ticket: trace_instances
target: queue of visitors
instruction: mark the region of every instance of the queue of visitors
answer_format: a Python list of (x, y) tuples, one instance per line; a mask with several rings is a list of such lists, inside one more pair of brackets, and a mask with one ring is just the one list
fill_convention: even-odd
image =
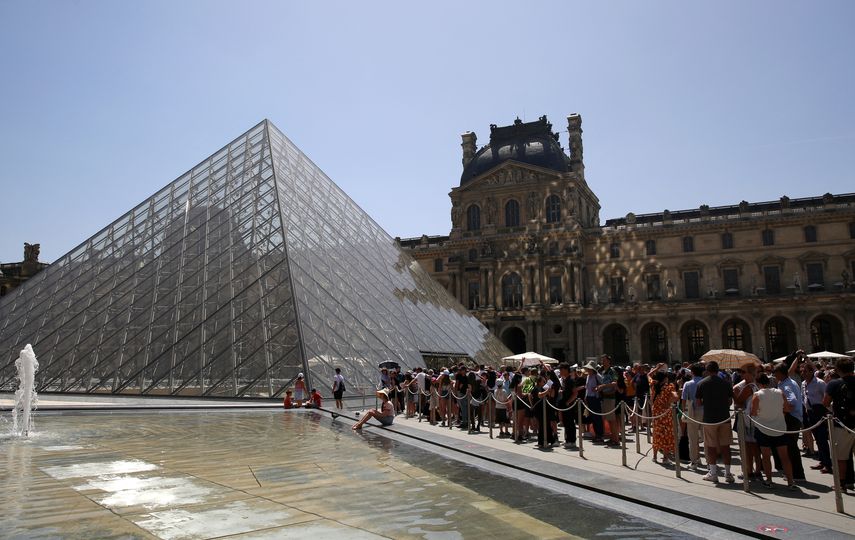
[[(556, 368), (546, 364), (519, 367), (483, 365), (473, 369), (461, 364), (436, 370), (419, 368), (406, 372), (382, 368), (380, 384), (383, 406), (366, 414), (353, 428), (358, 429), (371, 417), (388, 426), (396, 414), (425, 417), (432, 424), (477, 433), (489, 425), (499, 430), (498, 437), (511, 439), (520, 444), (536, 440), (540, 449), (550, 449), (563, 440), (564, 449), (578, 450), (577, 407), (582, 407), (583, 438), (591, 443), (620, 449), (622, 432), (639, 434), (650, 431), (654, 461), (671, 467), (677, 459), (688, 462), (689, 469), (704, 473), (703, 479), (717, 485), (720, 479), (733, 484), (737, 478), (731, 470), (731, 449), (739, 429), (744, 435), (745, 456), (742, 471), (752, 480), (771, 488), (773, 468), (782, 472), (789, 489), (796, 490), (805, 479), (803, 457), (817, 461), (811, 468), (831, 475), (833, 458), (837, 460), (843, 489), (853, 489), (852, 453), (855, 446), (855, 382), (852, 359), (840, 359), (835, 366), (811, 360), (799, 349), (777, 366), (749, 364), (730, 370), (720, 370), (716, 361), (678, 366), (636, 364), (623, 368), (612, 365), (611, 358), (603, 354), (600, 366), (592, 361), (581, 367), (560, 363)], [(834, 447), (830, 446), (825, 416), (830, 413), (834, 416)], [(680, 420), (675, 431), (674, 405)], [(744, 419), (744, 427), (733, 422), (734, 418)], [(744, 416), (732, 413), (737, 408), (745, 411)], [(717, 469), (720, 460), (725, 470)]]

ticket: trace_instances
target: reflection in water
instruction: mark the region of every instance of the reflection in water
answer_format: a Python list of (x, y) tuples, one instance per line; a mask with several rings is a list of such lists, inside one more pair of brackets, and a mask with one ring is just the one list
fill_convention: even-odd
[[(114, 415), (44, 416), (42, 437), (30, 441), (0, 440), (0, 449), (6, 456), (6, 470), (0, 474), (7, 489), (0, 491), (0, 507), (4, 508), (0, 537), (93, 537), (92, 530), (119, 536), (143, 529), (160, 538), (196, 538), (254, 532), (251, 538), (305, 538), (315, 533), (338, 538), (411, 538), (434, 539), (479, 538), (558, 538), (598, 536), (644, 538), (674, 536), (672, 532), (640, 519), (601, 509), (562, 494), (550, 492), (511, 478), (478, 469), (368, 432), (354, 434), (348, 426), (312, 413), (272, 411), (194, 412), (161, 414), (129, 413)], [(43, 528), (46, 511), (50, 508), (51, 530)], [(42, 495), (34, 501), (27, 496), (32, 488)], [(81, 519), (79, 508), (88, 510)]]

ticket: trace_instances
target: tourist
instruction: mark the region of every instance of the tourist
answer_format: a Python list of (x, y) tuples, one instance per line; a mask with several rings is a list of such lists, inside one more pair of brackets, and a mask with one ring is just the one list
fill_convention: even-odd
[[(734, 406), (748, 413), (748, 417), (742, 416), (737, 416), (735, 424), (735, 431), (740, 429), (739, 424), (744, 417), (746, 425), (743, 432), (746, 457), (746, 463), (742, 464), (743, 472), (739, 479), (743, 479), (745, 474), (748, 474), (749, 479), (753, 478), (762, 479), (761, 469), (762, 464), (760, 447), (754, 435), (754, 430), (750, 418), (750, 408), (753, 394), (761, 388), (756, 383), (757, 366), (753, 364), (745, 364), (741, 370), (735, 370), (741, 372), (741, 379), (734, 387)], [(763, 379), (768, 381), (768, 375)]]
[(429, 370), (427, 383), (429, 390), (429, 421), (431, 425), (437, 425), (441, 400), (440, 401), (439, 385), (438, 383), (439, 377), (433, 377), (433, 370)]
[(690, 366), (690, 371), (692, 378), (684, 383), (681, 394), (683, 415), (686, 417), (686, 431), (689, 447), (689, 455), (690, 461), (689, 468), (699, 472), (702, 468), (700, 450), (700, 445), (703, 440), (703, 426), (699, 422), (703, 422), (703, 407), (695, 403), (695, 394), (698, 384), (703, 380), (704, 366), (699, 363), (695, 363)]
[(576, 402), (578, 392), (576, 382), (575, 373), (566, 362), (559, 364), (560, 382), (561, 388), (559, 395), (558, 406), (563, 409), (571, 409), (561, 412), (561, 420), (564, 427), (564, 447), (570, 450), (577, 450), (576, 439), (576, 420), (577, 412), (575, 408), (571, 408)]
[(523, 377), (521, 373), (515, 373), (511, 380), (510, 387), (516, 408), (516, 412), (514, 422), (515, 442), (521, 443), (528, 438), (528, 424), (529, 416), (527, 412), (530, 406), (528, 394), (523, 393)]
[[(636, 368), (633, 379), (636, 395), (636, 401), (635, 401), (637, 413), (644, 416), (649, 416), (645, 410), (649, 404), (648, 403), (650, 386), (648, 373), (650, 369), (649, 364), (636, 364)], [(640, 431), (649, 421), (635, 417), (636, 424), (633, 427)]]
[(510, 420), (507, 407), (511, 406), (510, 381), (510, 373), (507, 371), (503, 371), (502, 376), (497, 382), (493, 398), (495, 402), (495, 420), (498, 425), (500, 430), (497, 438), (507, 438), (511, 437), (509, 430), (510, 424)]
[(335, 407), (338, 409), (343, 409), (343, 392), (345, 391), (344, 378), (341, 373), (341, 369), (337, 367), (335, 369), (335, 374), (333, 378), (332, 391), (335, 401)]
[(612, 369), (610, 356), (606, 354), (601, 356), (602, 368), (601, 382), (594, 390), (599, 394), (601, 402), (601, 410), (605, 415), (601, 417), (609, 431), (609, 439), (606, 444), (611, 447), (620, 446), (616, 412), (618, 384), (618, 380)]
[(283, 401), (283, 407), (286, 409), (290, 409), (294, 407), (294, 403), (292, 397), (292, 391), (291, 389), (287, 389), (285, 393), (285, 397)]
[(380, 384), (381, 388), (390, 388), (392, 384), (391, 385), (391, 380), (388, 368), (382, 367), (380, 374)]
[(698, 383), (696, 391), (696, 404), (703, 407), (703, 422), (711, 425), (705, 425), (703, 432), (706, 455), (709, 471), (702, 479), (718, 484), (718, 475), (717, 460), (720, 455), (725, 467), (725, 481), (731, 483), (736, 481), (730, 470), (731, 464), (731, 442), (730, 411), (733, 389), (730, 382), (719, 376), (719, 367), (717, 361), (708, 362), (706, 367), (708, 376)]
[(657, 453), (662, 452), (662, 460), (661, 464), (667, 466), (673, 464), (675, 443), (674, 422), (670, 411), (673, 404), (678, 399), (674, 384), (669, 382), (664, 363), (659, 363), (651, 373), (651, 392), (653, 424), (652, 440), (653, 454), (653, 461), (657, 462)]
[(597, 389), (602, 383), (602, 379), (597, 370), (596, 364), (592, 361), (583, 366), (586, 371), (585, 402), (589, 410), (590, 422), (593, 426), (594, 432), (593, 443), (602, 443), (604, 431), (602, 413), (601, 399)]
[(555, 404), (559, 383), (557, 377), (552, 370), (542, 365), (533, 393), (536, 397), (534, 409), (534, 415), (539, 421), (539, 426), (537, 438), (539, 448), (545, 448), (550, 447), (556, 442), (557, 438), (553, 425), (556, 421), (555, 409), (553, 407)]
[(299, 373), (295, 382), (294, 389), (294, 399), (297, 407), (299, 408), (304, 406), (309, 397), (303, 373)]
[(785, 399), (783, 391), (774, 387), (768, 388), (770, 378), (763, 372), (757, 378), (759, 389), (752, 395), (750, 416), (754, 419), (754, 436), (761, 451), (764, 472), (766, 479), (762, 484), (767, 487), (772, 487), (771, 450), (774, 448), (780, 459), (788, 482), (789, 489), (793, 490), (797, 489), (794, 483), (792, 465), (789, 458), (787, 437), (779, 433), (787, 430), (784, 414), (791, 409), (791, 404)]
[[(804, 444), (809, 451), (812, 447), (811, 442), (815, 442), (817, 450), (818, 464), (809, 467), (814, 470), (819, 470), (824, 474), (832, 474), (832, 466), (828, 435), (828, 427), (826, 422), (822, 421), (828, 413), (828, 409), (824, 406), (824, 398), (826, 391), (826, 385), (825, 381), (817, 377), (815, 367), (809, 360), (801, 363), (802, 392), (803, 398), (805, 424), (810, 426), (817, 425), (813, 431), (804, 433)], [(807, 441), (809, 434), (814, 441)]]
[(851, 430), (855, 429), (855, 374), (853, 374), (853, 361), (847, 358), (838, 360), (834, 370), (838, 377), (827, 384), (823, 403), (825, 407), (831, 409), (835, 420), (831, 436), (834, 443), (832, 450), (834, 459), (838, 462), (841, 486), (842, 489), (853, 489), (850, 479), (853, 471), (849, 466), (852, 461), (852, 456), (855, 449), (855, 435)]
[[(785, 361), (774, 368), (773, 373), (779, 389), (781, 389), (786, 400), (791, 405), (791, 410), (784, 415), (788, 431), (797, 431), (801, 429), (803, 424), (803, 400), (800, 386), (789, 375), (789, 365), (805, 357), (804, 351), (798, 350), (790, 361)], [(794, 477), (797, 482), (806, 480), (799, 449), (798, 433), (787, 434), (787, 448)]]
[(382, 426), (389, 426), (393, 423), (395, 415), (395, 409), (391, 402), (389, 395), (389, 390), (384, 388), (376, 392), (377, 397), (382, 398), (382, 403), (380, 409), (373, 409), (366, 412), (363, 416), (352, 428), (354, 430), (359, 430), (369, 419), (374, 418), (379, 421)]
[(458, 365), (457, 372), (454, 379), (454, 396), (456, 400), (459, 412), (457, 416), (458, 419), (456, 427), (460, 429), (468, 429), (469, 425), (468, 404), (468, 394), (469, 386), (466, 367), (462, 363)]
[(311, 391), (310, 401), (306, 404), (306, 408), (313, 408), (320, 409), (322, 406), (322, 396), (318, 390), (313, 388)]

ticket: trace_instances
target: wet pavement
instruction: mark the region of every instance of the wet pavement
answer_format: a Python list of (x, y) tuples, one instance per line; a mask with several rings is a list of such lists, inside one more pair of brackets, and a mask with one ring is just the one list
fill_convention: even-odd
[(372, 432), (353, 433), (346, 424), (315, 413), (298, 411), (195, 411), (115, 412), (46, 414), (38, 415), (35, 435), (29, 439), (0, 436), (0, 538), (154, 538), (177, 539), (229, 538), (253, 539), (292, 538), (420, 538), (439, 540), (466, 538), (558, 538), (585, 537), (635, 538), (692, 537), (687, 533), (523, 481), (520, 477), (474, 467)]

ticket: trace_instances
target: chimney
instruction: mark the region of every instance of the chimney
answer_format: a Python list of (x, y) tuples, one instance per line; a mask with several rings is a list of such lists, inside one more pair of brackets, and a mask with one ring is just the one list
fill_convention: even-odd
[(477, 148), (476, 143), (477, 137), (475, 133), (466, 131), (468, 132), (461, 135), (463, 141), (461, 145), (463, 150), (463, 156), (462, 163), (464, 168), (471, 162), (475, 155)]
[(568, 145), (572, 164), (578, 164), (583, 166), (583, 153), (582, 132), (581, 125), (582, 121), (581, 116), (577, 113), (572, 113), (567, 117), (568, 125), (569, 141)]

